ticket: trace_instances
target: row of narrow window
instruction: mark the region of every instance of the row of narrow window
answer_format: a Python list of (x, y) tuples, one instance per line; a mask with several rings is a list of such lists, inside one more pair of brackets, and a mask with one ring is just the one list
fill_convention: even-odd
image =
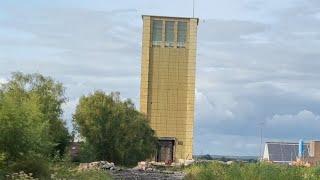
[(164, 42), (165, 40), (165, 46), (169, 47), (173, 47), (175, 42), (175, 35), (174, 31), (175, 27), (175, 24), (177, 24), (177, 47), (185, 47), (187, 31), (187, 22), (180, 22), (176, 23), (173, 21), (165, 21), (164, 25), (166, 26), (163, 28), (163, 21), (161, 20), (153, 20), (152, 31), (152, 42), (153, 46), (159, 46), (163, 43), (162, 34), (163, 33), (163, 29), (165, 30), (165, 37)]

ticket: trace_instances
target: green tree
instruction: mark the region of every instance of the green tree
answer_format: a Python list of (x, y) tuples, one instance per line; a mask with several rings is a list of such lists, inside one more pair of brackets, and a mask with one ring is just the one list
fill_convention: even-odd
[(43, 116), (40, 110), (39, 103), (39, 98), (32, 94), (27, 94), (21, 89), (12, 87), (11, 88), (1, 89), (0, 94), (0, 153), (3, 154), (6, 159), (8, 166), (10, 161), (15, 161), (31, 154), (45, 153), (50, 146), (50, 142), (48, 139), (48, 135), (47, 131), (49, 127), (49, 122), (42, 120)]
[(101, 91), (97, 91), (92, 94), (80, 98), (80, 101), (76, 108), (76, 111), (73, 117), (74, 123), (77, 129), (82, 136), (85, 137), (86, 142), (92, 147), (96, 160), (106, 160), (125, 165), (131, 165), (137, 162), (151, 157), (154, 153), (156, 149), (156, 144), (157, 140), (144, 115), (138, 112), (135, 108), (133, 103), (129, 100), (121, 101), (119, 97), (119, 93), (112, 93), (108, 95)]
[[(17, 73), (13, 73), (9, 82), (1, 86), (0, 93), (1, 94), (0, 103), (7, 103), (1, 107), (0, 107), (3, 114), (0, 115), (0, 118), (8, 123), (3, 128), (8, 126), (16, 128), (9, 133), (13, 134), (17, 134), (16, 131), (19, 132), (19, 126), (28, 127), (23, 125), (26, 123), (30, 123), (30, 131), (37, 132), (35, 129), (37, 128), (36, 124), (38, 121), (46, 125), (46, 137), (51, 144), (51, 148), (47, 149), (47, 155), (53, 156), (57, 153), (62, 156), (70, 139), (70, 136), (64, 122), (61, 117), (63, 112), (62, 108), (62, 104), (66, 102), (66, 98), (64, 95), (64, 89), (61, 83), (56, 82), (52, 78), (44, 76), (40, 74), (24, 74), (19, 72)], [(28, 121), (22, 122), (25, 118), (29, 118), (30, 122)], [(5, 114), (11, 111), (11, 114)]]
[[(51, 139), (54, 144), (54, 146), (51, 151), (51, 155), (54, 155), (56, 152), (61, 158), (64, 154), (67, 146), (71, 138), (64, 121), (61, 119), (63, 113), (62, 106), (66, 101), (67, 99), (64, 94), (65, 90), (62, 84), (53, 80), (53, 79), (49, 77), (45, 77), (40, 74), (32, 74), (30, 75), (26, 75), (27, 81), (26, 86), (30, 86), (30, 93), (34, 93), (39, 97), (40, 103), (40, 109), (43, 115), (45, 120), (49, 120), (49, 134)], [(17, 80), (24, 75), (19, 73), (14, 76)]]

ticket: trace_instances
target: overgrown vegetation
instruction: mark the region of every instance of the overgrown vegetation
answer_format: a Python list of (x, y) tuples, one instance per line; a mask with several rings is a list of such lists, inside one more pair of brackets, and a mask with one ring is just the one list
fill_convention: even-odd
[(73, 118), (77, 128), (82, 136), (86, 138), (86, 142), (82, 148), (82, 161), (95, 160), (105, 160), (115, 162), (116, 164), (129, 165), (134, 165), (139, 161), (144, 160), (152, 156), (156, 149), (156, 144), (157, 140), (145, 117), (135, 109), (134, 104), (129, 100), (121, 101), (118, 93), (105, 94), (105, 92), (97, 91), (90, 95), (81, 97)]
[(56, 163), (51, 166), (51, 179), (56, 180), (66, 179), (85, 180), (108, 180), (112, 179), (108, 173), (106, 171), (102, 170), (93, 170), (79, 171), (78, 168), (77, 164), (73, 163), (66, 162), (62, 162), (60, 163)]
[(218, 162), (208, 162), (206, 163), (198, 163), (186, 168), (185, 171), (187, 174), (186, 179), (189, 180), (222, 180), (259, 180), (320, 180), (320, 167), (309, 168), (284, 165), (271, 164), (267, 163), (234, 163), (229, 165)]
[(8, 83), (1, 85), (0, 90), (0, 163), (2, 173), (6, 173), (14, 171), (22, 170), (31, 172), (40, 177), (44, 177), (49, 176), (47, 166), (42, 161), (48, 161), (54, 157), (58, 156), (62, 158), (70, 139), (69, 134), (64, 122), (61, 117), (63, 111), (61, 106), (66, 100), (64, 93), (64, 89), (61, 83), (55, 82), (52, 78), (43, 76), (39, 74), (30, 74), (14, 73)]
[[(67, 151), (71, 138), (67, 128), (65, 122), (62, 118), (62, 106), (66, 101), (63, 84), (56, 81), (50, 77), (46, 77), (40, 74), (33, 74), (13, 73), (11, 78), (6, 84), (0, 84), (0, 180), (7, 175), (26, 177), (31, 173), (33, 177), (44, 179), (48, 179), (54, 174), (60, 178), (89, 179), (100, 179), (109, 176), (104, 172), (90, 172), (92, 171), (78, 173), (65, 166), (70, 162)], [(145, 117), (135, 109), (134, 104), (129, 100), (121, 101), (118, 93), (113, 93), (108, 95), (103, 92), (97, 91), (94, 94), (82, 97), (73, 118), (77, 129), (82, 137), (84, 137), (86, 141), (82, 143), (80, 156), (80, 160), (86, 162), (98, 160), (105, 160), (112, 161), (118, 164), (127, 165), (135, 164), (138, 161), (143, 160), (149, 157), (154, 153), (156, 145), (156, 138)], [(59, 169), (55, 164), (59, 164)], [(70, 169), (67, 171), (62, 171), (65, 169)]]
[(93, 169), (93, 170), (82, 171), (78, 171), (77, 167), (78, 167), (76, 164), (67, 162), (61, 162), (59, 163), (55, 163), (50, 165), (50, 176), (39, 176), (36, 174), (30, 173), (26, 173), (23, 171), (18, 171), (17, 173), (13, 173), (6, 176), (6, 179), (11, 180), (28, 180), (26, 179), (32, 180), (37, 179), (34, 177), (37, 177), (41, 179), (60, 180), (66, 179), (79, 180), (108, 180), (112, 179), (110, 175), (105, 171), (101, 170), (97, 170)]

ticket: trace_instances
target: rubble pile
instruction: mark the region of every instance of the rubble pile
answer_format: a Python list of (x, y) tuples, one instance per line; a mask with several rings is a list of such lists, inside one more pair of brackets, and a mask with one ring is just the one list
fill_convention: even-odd
[(84, 163), (80, 163), (79, 168), (80, 171), (87, 170), (99, 169), (106, 170), (117, 170), (117, 169), (113, 162), (103, 161), (96, 161), (98, 162)]
[(151, 171), (155, 170), (155, 169), (151, 163), (144, 161), (138, 162), (138, 165), (135, 167), (131, 169), (134, 170), (138, 170), (147, 171)]
[(179, 160), (181, 161), (171, 163), (169, 164), (164, 162), (160, 162), (150, 161), (151, 162), (144, 161), (138, 162), (138, 164), (137, 166), (132, 169), (134, 170), (151, 171), (156, 171), (157, 169), (155, 168), (163, 166), (164, 167), (168, 166), (175, 167), (184, 166), (188, 166), (195, 162), (193, 161), (195, 160)]
[(117, 171), (112, 171), (111, 173), (113, 178), (116, 180), (128, 179), (128, 180), (132, 179), (134, 180), (138, 179), (145, 180), (157, 180), (161, 179), (172, 180), (182, 180), (187, 175), (183, 172), (178, 172), (162, 171), (156, 170), (158, 171), (144, 171), (140, 170), (126, 169), (127, 170)]
[(133, 168), (123, 169), (120, 171), (111, 171), (111, 174), (114, 179), (143, 179), (152, 180), (152, 179), (156, 180), (160, 179), (181, 180), (186, 176), (186, 173), (182, 172), (183, 171), (170, 170), (170, 167), (183, 166), (189, 165), (195, 161), (192, 160), (184, 160), (184, 161), (172, 163), (169, 164), (164, 162), (147, 161), (143, 161), (139, 162), (137, 166)]
[(195, 161), (187, 161), (185, 160), (183, 161), (169, 164), (164, 162), (147, 161), (143, 161), (139, 162), (137, 166), (133, 168), (122, 168), (116, 167), (114, 163), (106, 161), (100, 161), (88, 163), (80, 163), (78, 170), (80, 171), (91, 170), (105, 170), (109, 171), (109, 172), (114, 179), (149, 179), (147, 180), (156, 179), (154, 180), (160, 179), (181, 180), (187, 175), (183, 172), (179, 171), (174, 171), (167, 169), (167, 167), (182, 166), (190, 165), (190, 164), (194, 162)]

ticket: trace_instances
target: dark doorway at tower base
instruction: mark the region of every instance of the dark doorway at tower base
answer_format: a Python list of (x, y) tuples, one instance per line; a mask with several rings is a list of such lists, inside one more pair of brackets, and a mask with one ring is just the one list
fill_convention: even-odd
[(158, 144), (157, 154), (156, 159), (157, 162), (165, 162), (167, 164), (172, 164), (170, 163), (174, 162), (174, 154), (175, 138), (160, 138)]

